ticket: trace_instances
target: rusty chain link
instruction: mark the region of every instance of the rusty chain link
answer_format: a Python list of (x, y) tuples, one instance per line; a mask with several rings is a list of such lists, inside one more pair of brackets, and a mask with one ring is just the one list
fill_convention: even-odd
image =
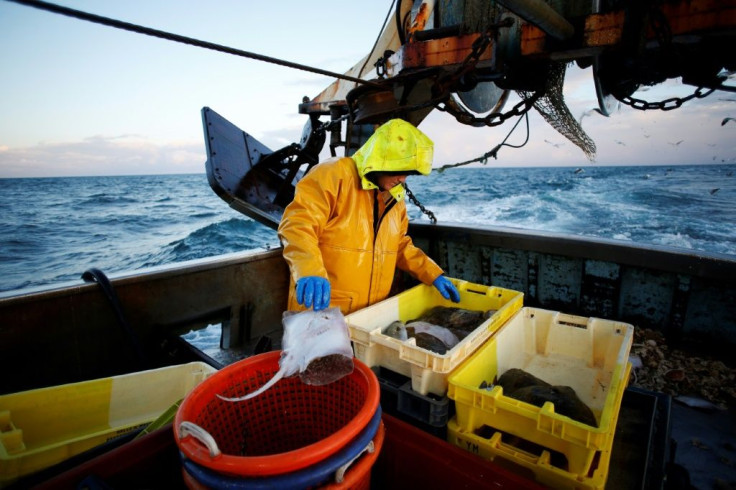
[(536, 101), (541, 97), (543, 91), (536, 91), (529, 99), (523, 99), (513, 107), (510, 111), (503, 113), (495, 112), (482, 117), (477, 117), (467, 112), (458, 110), (451, 106), (445, 103), (444, 108), (438, 105), (437, 109), (441, 111), (446, 112), (454, 116), (458, 122), (476, 127), (485, 126), (491, 127), (501, 125), (508, 119), (515, 116), (521, 116), (528, 112), (533, 106)]

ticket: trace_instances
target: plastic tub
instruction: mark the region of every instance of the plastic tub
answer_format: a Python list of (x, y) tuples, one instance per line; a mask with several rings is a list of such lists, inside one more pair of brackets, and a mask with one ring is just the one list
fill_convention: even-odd
[(186, 396), (198, 384), (217, 370), (201, 361), (81, 382), (31, 390), (0, 396), (0, 487), (18, 478), (49, 467), (137, 429), (144, 427), (162, 414), (172, 405)]
[(320, 462), (298, 471), (267, 477), (238, 477), (223, 475), (197, 464), (183, 457), (182, 463), (185, 473), (185, 481), (193, 480), (207, 488), (216, 488), (259, 490), (278, 488), (309, 488), (335, 481), (342, 484), (348, 476), (349, 472), (354, 468), (351, 463), (366, 452), (370, 454), (378, 450), (376, 440), (381, 422), (381, 411), (379, 407), (371, 421), (357, 437), (335, 454)]
[[(292, 472), (324, 460), (337, 452), (356, 437), (370, 422), (379, 406), (380, 390), (376, 376), (365, 364), (356, 359), (352, 373), (331, 384), (320, 386), (307, 385), (297, 377), (284, 378), (263, 394), (248, 400), (237, 402), (224, 401), (215, 396), (237, 397), (255, 390), (267, 382), (279, 369), (280, 351), (273, 351), (246, 359), (225, 367), (191, 392), (180, 406), (174, 421), (174, 433), (177, 444), (185, 456), (200, 465), (225, 475), (238, 476), (267, 476)], [(197, 438), (187, 435), (182, 437), (181, 430), (184, 421), (195, 424), (211, 435), (222, 454), (212, 456), (209, 448)]]

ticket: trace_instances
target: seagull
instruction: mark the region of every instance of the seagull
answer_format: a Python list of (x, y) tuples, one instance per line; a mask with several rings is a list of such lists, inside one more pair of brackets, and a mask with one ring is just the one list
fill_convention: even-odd
[(549, 144), (555, 147), (556, 148), (558, 148), (564, 144), (562, 143), (554, 143), (546, 139), (544, 141)]
[(582, 113), (578, 120), (578, 124), (582, 125), (582, 120), (587, 116), (591, 115), (595, 112), (599, 113), (599, 114), (603, 115), (599, 108), (594, 108), (586, 111)]
[(626, 146), (627, 145), (623, 142), (619, 140), (615, 140), (616, 143), (620, 145)]
[(585, 172), (583, 171), (585, 170), (581, 168), (577, 168), (574, 172), (574, 174), (577, 174)]
[(667, 142), (671, 145), (674, 146), (678, 146), (685, 140), (680, 140), (674, 143), (672, 142)]
[(727, 122), (731, 121), (735, 121), (736, 123), (736, 118), (731, 117), (727, 117), (722, 120), (721, 125), (724, 126)]

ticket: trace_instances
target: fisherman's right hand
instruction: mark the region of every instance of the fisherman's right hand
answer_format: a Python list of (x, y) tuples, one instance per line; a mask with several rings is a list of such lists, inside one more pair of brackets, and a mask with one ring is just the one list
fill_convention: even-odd
[(312, 307), (316, 311), (324, 309), (328, 307), (330, 303), (331, 289), (329, 281), (327, 279), (317, 276), (307, 276), (298, 280), (296, 284), (296, 298), (298, 303), (308, 308)]

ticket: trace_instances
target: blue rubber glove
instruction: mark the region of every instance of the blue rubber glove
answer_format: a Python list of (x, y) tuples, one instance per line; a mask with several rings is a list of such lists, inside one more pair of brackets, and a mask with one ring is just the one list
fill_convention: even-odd
[(330, 303), (331, 289), (330, 284), (328, 280), (318, 276), (307, 276), (298, 280), (296, 284), (296, 298), (298, 303), (308, 308), (312, 307), (316, 311), (324, 309), (328, 307)]
[(433, 283), (433, 285), (440, 293), (445, 299), (450, 299), (457, 304), (460, 300), (460, 296), (458, 291), (455, 286), (446, 276), (440, 275)]

